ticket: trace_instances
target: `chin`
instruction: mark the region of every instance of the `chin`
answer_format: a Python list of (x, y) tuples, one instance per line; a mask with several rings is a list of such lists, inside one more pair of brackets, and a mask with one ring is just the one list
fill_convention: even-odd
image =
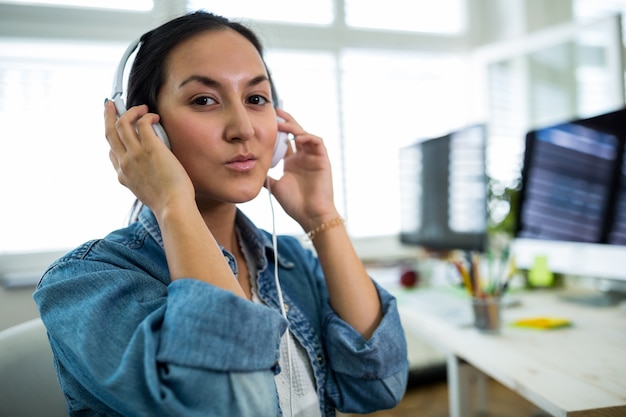
[(234, 201), (235, 204), (246, 203), (255, 199), (260, 193), (262, 187), (254, 190), (249, 190), (245, 191), (241, 190), (243, 191), (237, 195), (236, 201)]
[(215, 178), (208, 181), (204, 180), (196, 183), (196, 195), (206, 199), (228, 203), (236, 204), (248, 202), (256, 198), (260, 193), (265, 184), (266, 176), (255, 175), (249, 176), (223, 176), (219, 179)]
[(221, 193), (221, 196), (215, 196), (220, 200), (234, 204), (246, 203), (250, 201), (255, 199), (260, 193), (264, 185), (258, 185), (246, 184), (246, 186), (237, 187), (233, 186), (229, 188), (223, 193)]

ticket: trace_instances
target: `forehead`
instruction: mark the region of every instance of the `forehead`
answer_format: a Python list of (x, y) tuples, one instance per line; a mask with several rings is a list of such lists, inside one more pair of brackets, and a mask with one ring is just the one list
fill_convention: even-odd
[(185, 76), (199, 71), (203, 73), (215, 73), (232, 71), (243, 72), (248, 72), (257, 76), (261, 74), (267, 75), (265, 66), (262, 57), (253, 44), (246, 37), (231, 29), (221, 29), (202, 32), (187, 39), (172, 49), (167, 57), (166, 66), (168, 76)]

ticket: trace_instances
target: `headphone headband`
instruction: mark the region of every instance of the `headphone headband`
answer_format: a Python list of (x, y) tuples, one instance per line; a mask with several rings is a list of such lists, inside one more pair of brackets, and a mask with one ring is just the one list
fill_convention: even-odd
[(141, 38), (137, 38), (128, 46), (119, 63), (114, 76), (113, 81), (112, 91), (111, 98), (114, 100), (122, 97), (124, 91), (123, 84), (124, 71), (127, 63), (132, 53), (137, 49), (141, 42)]

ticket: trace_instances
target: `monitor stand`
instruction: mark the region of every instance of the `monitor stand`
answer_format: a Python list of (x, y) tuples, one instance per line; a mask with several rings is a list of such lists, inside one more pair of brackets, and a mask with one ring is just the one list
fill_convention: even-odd
[(620, 282), (610, 282), (608, 286), (606, 282), (603, 283), (606, 285), (601, 285), (598, 291), (582, 294), (572, 294), (562, 295), (561, 298), (566, 301), (594, 307), (612, 307), (623, 303), (626, 304), (626, 283)]

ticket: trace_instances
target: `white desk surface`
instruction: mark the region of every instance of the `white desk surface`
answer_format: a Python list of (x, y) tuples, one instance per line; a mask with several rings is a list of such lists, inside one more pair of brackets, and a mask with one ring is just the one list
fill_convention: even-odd
[[(450, 290), (418, 289), (396, 292), (403, 324), (405, 331), (417, 333), (445, 353), (455, 355), (524, 397), (545, 411), (555, 416), (587, 417), (592, 416), (626, 416), (626, 306), (595, 307), (564, 300), (560, 297), (566, 290), (538, 290), (514, 294), (521, 302), (503, 310), (503, 327), (499, 335), (481, 334), (471, 326), (470, 300)], [(511, 326), (513, 320), (537, 316), (565, 317), (573, 323), (571, 327), (548, 330), (538, 330)], [(573, 290), (566, 291), (571, 295)]]

